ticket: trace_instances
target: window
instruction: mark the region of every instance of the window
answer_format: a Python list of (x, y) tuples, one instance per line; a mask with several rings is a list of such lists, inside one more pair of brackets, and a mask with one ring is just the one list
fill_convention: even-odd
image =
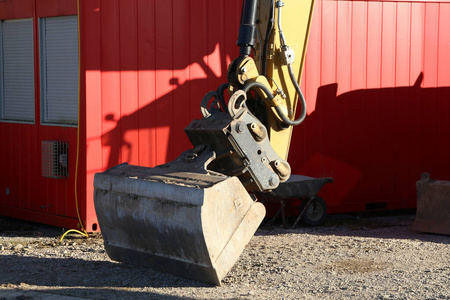
[(32, 19), (17, 19), (0, 21), (0, 116), (0, 120), (24, 122), (35, 122), (34, 68), (33, 33), (33, 26)]
[(50, 17), (40, 19), (40, 52), (41, 96), (41, 113), (42, 123), (59, 125), (63, 124), (70, 125), (77, 125), (78, 121), (78, 56), (78, 23), (77, 16), (63, 16), (61, 17)]

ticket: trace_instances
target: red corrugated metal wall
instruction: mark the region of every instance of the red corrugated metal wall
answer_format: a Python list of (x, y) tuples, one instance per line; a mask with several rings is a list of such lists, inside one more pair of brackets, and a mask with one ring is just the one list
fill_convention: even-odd
[[(336, 182), (328, 185), (321, 194), (329, 204), (331, 212), (364, 210), (366, 203), (387, 202), (386, 208), (412, 207), (415, 201), (415, 182), (423, 171), (430, 171), (433, 178), (450, 179), (450, 143), (446, 138), (449, 134), (450, 124), (447, 114), (450, 103), (450, 1), (359, 1), (321, 0), (316, 4), (302, 85), (308, 100), (308, 118), (294, 133), (289, 160), (295, 173), (313, 176), (333, 176)], [(190, 145), (182, 129), (194, 118), (200, 117), (199, 103), (204, 94), (225, 81), (227, 65), (239, 53), (236, 46), (241, 0), (150, 1), (146, 0), (80, 0), (81, 30), (81, 74), (80, 165), (78, 175), (78, 194), (80, 211), (90, 230), (96, 221), (92, 198), (94, 174), (122, 162), (151, 166), (169, 161)], [(65, 226), (67, 219), (75, 225), (74, 184), (76, 129), (59, 127), (0, 122), (2, 144), (0, 196), (1, 213)], [(0, 19), (34, 17), (36, 29), (38, 16), (76, 14), (76, 1), (38, 0), (19, 0), (0, 3)], [(45, 179), (40, 175), (40, 141), (49, 140), (69, 140), (69, 178), (64, 182)], [(36, 120), (39, 120), (39, 101), (36, 97)], [(5, 196), (6, 187), (11, 192)]]
[(289, 160), (294, 172), (316, 176), (333, 176), (336, 182), (323, 189), (322, 195), (328, 203), (331, 212), (364, 210), (366, 203), (380, 203), (379, 208), (402, 208), (415, 206), (415, 181), (419, 179), (421, 172), (430, 172), (433, 178), (450, 180), (450, 119), (448, 115), (450, 108), (450, 1), (358, 1), (325, 0), (317, 2), (308, 48), (303, 84), (309, 104), (308, 117), (300, 127), (295, 129)]
[[(78, 222), (74, 200), (75, 196), (74, 186), (76, 153), (76, 137), (77, 129), (73, 127), (67, 127), (40, 125), (39, 57), (38, 18), (45, 17), (67, 15), (77, 15), (77, 0), (60, 1), (54, 0), (20, 0), (16, 1), (4, 1), (0, 3), (0, 19), (33, 18), (34, 43), (35, 85), (35, 124), (24, 124), (5, 122), (0, 122), (1, 149), (0, 164), (0, 206), (1, 214), (65, 227), (75, 227)], [(41, 176), (41, 144), (42, 140), (56, 140), (69, 142), (69, 179), (57, 179), (45, 178)], [(85, 178), (82, 173), (80, 178)]]
[(199, 103), (205, 93), (226, 81), (227, 64), (239, 54), (236, 42), (242, 1), (189, 1), (105, 0), (84, 2), (84, 24), (86, 67), (87, 122), (87, 181), (88, 195), (93, 195), (92, 182), (95, 173), (124, 162), (146, 166), (153, 166), (172, 160), (191, 146), (183, 130), (193, 118), (200, 118)]
[[(330, 212), (364, 210), (366, 203), (381, 202), (380, 208), (415, 207), (415, 183), (421, 172), (428, 171), (436, 178), (448, 178), (450, 144), (443, 138), (449, 134), (450, 124), (446, 117), (450, 83), (448, 22), (450, 15), (449, 2), (391, 1), (358, 1), (322, 0), (316, 5), (302, 85), (309, 103), (308, 120), (294, 131), (290, 160), (294, 172), (314, 176), (333, 176), (337, 182), (326, 187), (322, 194), (330, 206)], [(236, 41), (241, 1), (166, 1), (159, 3), (152, 1), (116, 1), (86, 1), (86, 28), (87, 88), (88, 106), (96, 105), (87, 111), (88, 190), (94, 173), (122, 162), (151, 166), (169, 161), (190, 146), (183, 129), (193, 117), (199, 117), (198, 104), (205, 93), (225, 80), (226, 64), (237, 54)]]

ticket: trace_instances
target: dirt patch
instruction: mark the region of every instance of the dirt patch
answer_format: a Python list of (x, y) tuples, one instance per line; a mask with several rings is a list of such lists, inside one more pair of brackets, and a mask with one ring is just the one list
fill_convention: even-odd
[(372, 260), (364, 259), (345, 259), (340, 261), (336, 261), (332, 264), (325, 264), (324, 269), (336, 274), (359, 274), (379, 271), (387, 268), (389, 264), (382, 262), (376, 262)]

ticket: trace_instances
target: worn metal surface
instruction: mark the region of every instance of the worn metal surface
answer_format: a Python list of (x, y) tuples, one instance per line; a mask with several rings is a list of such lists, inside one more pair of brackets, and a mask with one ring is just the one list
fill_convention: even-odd
[(191, 142), (195, 146), (205, 144), (209, 144), (217, 154), (217, 157), (207, 168), (229, 176), (237, 176), (248, 191), (259, 191), (275, 189), (281, 182), (286, 180), (290, 174), (290, 165), (276, 153), (272, 147), (268, 138), (267, 131), (263, 124), (249, 111), (246, 105), (246, 96), (244, 92), (238, 90), (230, 99), (228, 105), (228, 112), (222, 112), (212, 107), (207, 111), (203, 110), (204, 118), (192, 121), (185, 130)]
[(432, 180), (431, 181), (429, 173), (423, 173), (420, 180), (416, 182), (417, 194), (417, 208), (416, 217), (412, 228), (417, 231), (450, 235), (450, 181)]
[[(112, 260), (151, 267), (180, 276), (218, 285), (234, 264), (266, 214), (264, 207), (261, 203), (254, 202), (237, 178), (220, 175), (193, 173), (182, 169), (192, 164), (194, 170), (198, 168), (188, 161), (183, 159), (193, 151), (187, 151), (176, 161), (154, 168), (148, 168), (123, 164), (96, 175), (94, 183), (95, 190), (94, 201), (101, 230), (104, 238), (106, 251)], [(207, 161), (210, 154), (206, 149), (204, 156), (200, 153), (200, 161)]]
[(309, 197), (314, 197), (320, 190), (325, 184), (333, 182), (333, 178), (328, 177), (326, 178), (316, 178), (300, 175), (291, 175), (291, 177), (285, 182), (281, 184), (278, 188), (273, 191), (276, 195), (284, 199), (300, 198)]

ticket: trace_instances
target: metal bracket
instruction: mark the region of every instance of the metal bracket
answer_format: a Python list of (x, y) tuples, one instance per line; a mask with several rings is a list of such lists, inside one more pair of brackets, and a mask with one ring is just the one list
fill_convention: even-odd
[[(261, 191), (274, 189), (282, 182), (288, 179), (290, 174), (290, 166), (286, 161), (278, 156), (271, 146), (266, 128), (248, 109), (246, 103), (247, 98), (245, 91), (237, 90), (231, 97), (228, 103), (228, 113), (215, 109), (211, 109), (204, 113), (204, 104), (202, 100), (202, 111), (204, 118), (200, 120), (194, 120), (185, 130), (193, 146), (204, 145), (209, 145), (218, 156), (207, 163), (207, 170), (217, 172), (229, 176), (237, 176), (248, 191)], [(208, 92), (207, 97), (214, 96)]]

